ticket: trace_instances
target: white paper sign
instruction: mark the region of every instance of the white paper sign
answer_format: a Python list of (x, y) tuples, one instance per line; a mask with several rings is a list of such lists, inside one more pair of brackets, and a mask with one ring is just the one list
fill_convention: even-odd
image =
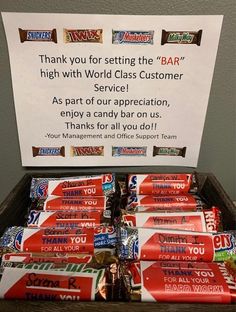
[(17, 121), (21, 152), (23, 166), (87, 166), (174, 165), (196, 167), (197, 163), (217, 50), (223, 16), (137, 16), (15, 13), (2, 13), (9, 51)]

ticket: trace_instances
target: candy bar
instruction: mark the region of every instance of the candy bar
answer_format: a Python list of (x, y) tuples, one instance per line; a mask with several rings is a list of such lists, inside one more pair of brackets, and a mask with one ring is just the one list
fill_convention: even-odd
[(28, 227), (41, 228), (49, 227), (60, 228), (68, 228), (89, 227), (93, 227), (103, 225), (109, 225), (111, 222), (111, 214), (109, 218), (104, 215), (102, 210), (98, 211), (97, 210), (85, 211), (62, 211), (64, 210), (58, 211), (39, 211), (31, 210), (28, 216), (27, 225)]
[(57, 34), (56, 29), (48, 30), (24, 30), (20, 28), (17, 30), (19, 30), (20, 40), (22, 43), (26, 41), (45, 42), (52, 42), (57, 43)]
[(170, 174), (159, 173), (155, 174), (133, 174), (128, 176), (128, 187), (130, 194), (134, 193), (140, 195), (180, 195), (190, 193), (195, 193), (197, 190), (196, 180), (195, 175), (190, 173), (188, 174)]
[(138, 206), (147, 207), (146, 211), (150, 211), (152, 206), (153, 208), (152, 212), (156, 210), (175, 211), (196, 211), (205, 207), (204, 203), (198, 196), (189, 194), (187, 195), (165, 196), (140, 195), (133, 194), (128, 197), (127, 204), (126, 208), (128, 211), (133, 209)]
[(146, 156), (147, 152), (147, 147), (112, 147), (112, 155), (113, 157), (128, 156)]
[(114, 174), (99, 174), (101, 175), (89, 176), (79, 176), (64, 178), (57, 178), (59, 179), (51, 178), (33, 178), (31, 182), (30, 195), (31, 198), (46, 198), (51, 195), (62, 196), (67, 197), (90, 196), (107, 196), (115, 193), (115, 178)]
[(144, 45), (153, 44), (154, 31), (129, 31), (113, 30), (112, 33), (112, 43), (115, 44), (140, 44)]
[(103, 30), (101, 29), (64, 29), (64, 42), (67, 43), (102, 43), (103, 41), (103, 36), (102, 38), (103, 32)]
[(39, 264), (34, 263), (32, 264), (25, 264), (20, 267), (16, 267), (4, 268), (0, 283), (0, 298), (9, 299), (43, 300), (72, 300), (74, 301), (115, 300), (114, 286), (114, 282), (117, 278), (117, 264), (115, 263), (104, 266), (92, 266), (85, 264), (67, 264), (64, 266), (57, 268), (53, 263)]
[(110, 208), (112, 204), (112, 199), (111, 197), (99, 196), (95, 196), (91, 197), (87, 196), (81, 197), (66, 197), (54, 196), (50, 196), (45, 199), (35, 200), (32, 203), (32, 209), (49, 211), (72, 210), (80, 211), (85, 210), (101, 210), (103, 211)]
[(127, 212), (122, 209), (122, 214), (121, 221), (123, 225), (134, 227), (158, 228), (184, 230), (188, 231), (211, 232), (219, 230), (219, 211), (216, 207), (212, 209), (207, 211), (195, 212), (163, 212), (165, 213), (157, 212)]
[(104, 156), (104, 146), (71, 146), (71, 155), (72, 157), (79, 156)]
[(150, 261), (141, 261), (139, 262), (127, 263), (122, 266), (122, 275), (127, 291), (128, 296), (132, 301), (155, 302), (170, 302), (201, 303), (222, 303), (227, 304), (236, 302), (236, 284), (234, 278), (236, 272), (229, 271), (226, 264), (222, 263), (189, 262), (169, 261), (154, 262)]
[(109, 248), (115, 247), (117, 240), (117, 235), (114, 226), (104, 226), (92, 228), (85, 228), (69, 229), (65, 228), (61, 229), (51, 228), (44, 228), (42, 229), (16, 227), (11, 227), (6, 230), (0, 240), (0, 253), (13, 252), (28, 252), (65, 253), (77, 253), (94, 254), (96, 248)]
[(10, 253), (3, 254), (1, 264), (2, 270), (6, 267), (21, 267), (25, 264), (34, 264), (34, 263), (38, 264), (48, 263), (52, 264), (56, 267), (64, 266), (68, 264), (86, 264), (95, 265), (93, 264), (100, 265), (109, 264), (117, 262), (117, 257), (113, 254), (114, 250), (110, 249), (102, 249), (100, 250), (96, 250), (96, 252), (92, 257), (92, 255), (69, 253), (70, 254), (50, 253), (28, 253), (24, 252)]
[(161, 147), (153, 146), (153, 156), (178, 156), (185, 157), (186, 151), (186, 147), (181, 148), (173, 147)]
[(236, 231), (229, 232), (211, 233), (195, 232), (175, 230), (163, 229), (147, 228), (121, 227), (119, 235), (119, 258), (122, 259), (157, 260), (202, 261), (208, 262), (215, 261), (225, 261), (231, 257), (236, 260)]
[(36, 147), (32, 146), (32, 149), (33, 157), (40, 156), (60, 156), (65, 157), (65, 148), (64, 146), (60, 147)]
[(196, 31), (170, 31), (162, 30), (162, 34), (161, 45), (168, 44), (195, 44), (199, 46), (201, 45), (202, 30)]

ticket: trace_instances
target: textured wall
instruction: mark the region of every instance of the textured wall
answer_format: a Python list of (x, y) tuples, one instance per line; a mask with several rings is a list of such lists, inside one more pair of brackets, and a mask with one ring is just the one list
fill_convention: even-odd
[[(36, 0), (0, 0), (0, 11), (15, 12), (88, 13), (112, 14), (171, 15), (224, 15), (224, 19), (209, 102), (202, 142), (198, 167), (197, 171), (212, 172), (216, 176), (232, 199), (236, 199), (236, 127), (235, 78), (236, 32), (235, 0), (148, 0), (144, 1), (132, 0), (127, 1), (119, 0), (99, 0), (95, 1), (85, 0)], [(15, 116), (8, 54), (6, 41), (2, 21), (0, 27), (0, 66), (1, 70), (0, 79), (0, 191), (0, 203), (25, 172), (37, 170), (32, 168), (21, 168), (21, 162)], [(180, 170), (180, 168), (157, 168), (130, 168), (125, 170), (138, 171), (163, 170), (168, 171)], [(63, 169), (51, 169), (43, 168), (38, 170), (58, 171)], [(80, 170), (85, 171), (86, 167)], [(99, 171), (104, 170), (99, 167)]]

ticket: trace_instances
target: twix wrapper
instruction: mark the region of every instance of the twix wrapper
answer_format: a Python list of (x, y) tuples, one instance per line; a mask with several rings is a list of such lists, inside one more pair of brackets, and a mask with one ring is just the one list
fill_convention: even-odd
[(64, 42), (67, 43), (102, 43), (103, 41), (103, 30), (101, 29), (64, 29)]
[(104, 156), (104, 146), (71, 146), (71, 155), (72, 157), (81, 156)]

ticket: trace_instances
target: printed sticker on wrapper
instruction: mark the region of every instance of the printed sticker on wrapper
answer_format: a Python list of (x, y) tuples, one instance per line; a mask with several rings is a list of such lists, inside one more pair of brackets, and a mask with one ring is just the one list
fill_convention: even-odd
[(36, 270), (13, 268), (5, 268), (0, 283), (0, 298), (5, 299), (48, 300), (52, 301), (59, 300), (91, 301), (95, 299), (95, 289), (97, 274), (91, 273), (50, 271)]
[(140, 261), (141, 271), (141, 301), (148, 302), (186, 302), (227, 303), (231, 303), (232, 297), (231, 299), (230, 287), (224, 277), (228, 273), (223, 264), (208, 263), (180, 262), (152, 262)]

